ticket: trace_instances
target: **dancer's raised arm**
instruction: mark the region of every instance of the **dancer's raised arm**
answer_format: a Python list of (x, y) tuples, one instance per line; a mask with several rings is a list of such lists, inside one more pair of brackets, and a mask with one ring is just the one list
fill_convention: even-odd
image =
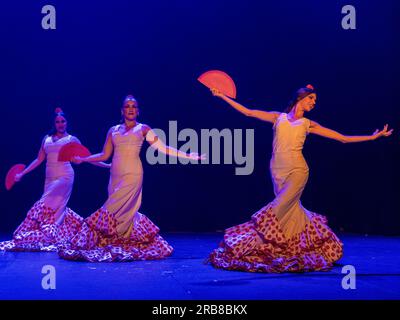
[(44, 150), (44, 143), (46, 139), (48, 136), (46, 135), (42, 141), (41, 146), (39, 150), (37, 158), (33, 160), (29, 166), (24, 169), (21, 173), (16, 175), (15, 177), (15, 181), (17, 182), (21, 180), (24, 175), (32, 171), (38, 167), (46, 158), (46, 154)]
[(166, 145), (148, 125), (143, 124), (143, 135), (145, 136), (146, 140), (151, 146), (152, 147), (165, 154), (170, 156), (174, 156), (179, 158), (195, 160), (204, 160), (205, 158), (205, 154), (201, 155), (195, 152), (188, 154), (170, 146)]
[(311, 121), (310, 128), (310, 133), (316, 134), (327, 138), (339, 141), (343, 143), (353, 143), (358, 142), (371, 141), (376, 139), (380, 137), (387, 137), (391, 135), (394, 129), (388, 130), (388, 124), (386, 124), (382, 130), (376, 129), (372, 135), (360, 136), (352, 136), (344, 135), (338, 132), (328, 128), (322, 126), (315, 121)]
[(113, 151), (112, 137), (112, 133), (115, 127), (111, 127), (113, 128), (110, 128), (107, 134), (105, 144), (104, 143), (103, 149), (101, 153), (94, 154), (90, 156), (82, 158), (80, 157), (74, 157), (72, 160), (73, 163), (79, 164), (82, 162), (97, 163), (108, 160), (110, 157)]
[(216, 89), (211, 89), (211, 91), (213, 95), (218, 97), (225, 101), (235, 109), (241, 113), (249, 117), (253, 117), (263, 121), (274, 123), (280, 114), (280, 112), (270, 111), (271, 112), (266, 111), (250, 109), (244, 106), (230, 98), (225, 95)]

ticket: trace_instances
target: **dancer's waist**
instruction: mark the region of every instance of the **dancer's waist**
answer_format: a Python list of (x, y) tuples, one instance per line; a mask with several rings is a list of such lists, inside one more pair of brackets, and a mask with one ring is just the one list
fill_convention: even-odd
[(112, 159), (112, 166), (116, 165), (119, 166), (134, 166), (141, 165), (141, 160), (139, 156), (131, 155), (127, 155), (129, 156), (117, 156), (119, 157), (114, 156)]
[(113, 159), (111, 167), (111, 173), (114, 175), (135, 174), (139, 174), (143, 172), (143, 169), (142, 164), (140, 160), (136, 161), (134, 160), (136, 159), (129, 159), (123, 158), (125, 159)]
[(282, 150), (273, 151), (272, 154), (272, 155), (291, 154), (298, 154), (302, 155), (302, 149), (300, 150), (284, 150), (280, 151)]
[(71, 165), (68, 162), (68, 166), (66, 165), (53, 165), (55, 166), (47, 165), (46, 168), (46, 177), (53, 178), (64, 177), (73, 177), (74, 175), (74, 171)]
[(134, 158), (140, 160), (140, 152), (136, 151), (131, 151), (125, 150), (123, 151), (119, 151), (114, 153), (113, 160), (113, 161), (116, 160), (129, 158), (130, 159)]
[(60, 162), (56, 161), (52, 162), (47, 161), (46, 166), (46, 170), (73, 170), (70, 162)]
[(273, 153), (271, 158), (270, 163), (271, 168), (284, 168), (286, 169), (303, 168), (308, 170), (308, 166), (304, 157), (301, 151), (291, 151), (289, 152), (275, 152)]
[(141, 150), (140, 146), (128, 145), (120, 145), (115, 147), (114, 152), (115, 155), (122, 154), (139, 154)]

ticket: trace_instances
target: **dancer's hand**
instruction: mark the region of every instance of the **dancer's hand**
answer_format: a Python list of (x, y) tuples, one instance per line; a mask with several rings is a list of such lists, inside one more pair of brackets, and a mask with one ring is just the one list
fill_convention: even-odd
[(22, 178), (24, 175), (23, 173), (18, 173), (20, 174), (16, 174), (14, 178), (15, 183), (16, 182), (19, 182)]
[(225, 95), (218, 90), (219, 89), (211, 88), (210, 90), (214, 96), (221, 98), (223, 98)]
[(380, 132), (377, 128), (375, 131), (372, 136), (373, 136), (374, 139), (376, 139), (380, 137), (387, 137), (391, 135), (394, 129), (388, 130), (388, 124), (385, 124), (384, 128)]
[(206, 158), (206, 154), (199, 155), (198, 153), (194, 152), (189, 154), (189, 159), (194, 160), (205, 160)]
[(83, 160), (80, 156), (74, 156), (73, 158), (72, 156), (71, 162), (75, 163), (76, 164), (80, 164), (84, 161)]

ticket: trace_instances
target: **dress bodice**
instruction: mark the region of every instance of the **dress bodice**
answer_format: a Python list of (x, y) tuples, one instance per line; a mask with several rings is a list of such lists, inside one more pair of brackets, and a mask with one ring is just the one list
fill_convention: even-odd
[(73, 136), (69, 135), (54, 141), (53, 140), (52, 136), (48, 136), (45, 140), (43, 148), (46, 154), (47, 161), (46, 164), (46, 177), (56, 177), (73, 174), (73, 170), (70, 162), (62, 162), (58, 161), (58, 157), (60, 149), (66, 144), (72, 141)]
[(273, 148), (273, 153), (290, 152), (301, 152), (307, 135), (308, 135), (310, 126), (310, 120), (304, 117), (291, 122), (287, 119), (287, 113), (281, 113), (277, 119), (273, 127), (274, 131)]
[(136, 174), (140, 174), (142, 171), (142, 167), (139, 155), (141, 148), (143, 144), (144, 138), (142, 131), (142, 123), (138, 123), (132, 128), (123, 134), (120, 130), (121, 125), (116, 125), (112, 131), (112, 140), (114, 151), (112, 162), (111, 173), (120, 175), (129, 173)]

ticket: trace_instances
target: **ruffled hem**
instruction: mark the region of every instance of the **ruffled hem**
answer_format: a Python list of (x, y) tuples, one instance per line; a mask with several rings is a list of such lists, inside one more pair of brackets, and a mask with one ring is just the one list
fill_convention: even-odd
[(328, 226), (326, 217), (312, 213), (303, 231), (288, 239), (285, 236), (280, 228), (279, 223), (269, 204), (253, 215), (251, 221), (233, 227), (226, 230), (224, 238), (219, 247), (211, 253), (208, 260), (214, 266), (222, 269), (272, 273), (293, 272), (325, 271), (330, 269), (335, 261), (339, 260), (343, 254), (343, 244)]
[(173, 248), (158, 234), (159, 228), (144, 215), (138, 212), (131, 234), (128, 238), (123, 238), (117, 234), (117, 222), (112, 215), (106, 210), (101, 208), (88, 218), (81, 224), (79, 232), (66, 244), (60, 246), (58, 252), (60, 257), (64, 259), (94, 262), (102, 262), (146, 260), (162, 259), (172, 254)]
[(55, 210), (52, 209), (46, 206), (43, 201), (37, 201), (34, 205), (28, 212), (27, 216), (25, 219), (15, 231), (13, 235), (13, 239), (8, 241), (0, 242), (0, 250), (7, 251), (57, 251), (57, 247), (62, 244), (67, 242), (77, 231), (83, 220), (84, 219), (69, 208), (66, 208), (65, 215), (63, 222), (59, 226), (55, 222)]

